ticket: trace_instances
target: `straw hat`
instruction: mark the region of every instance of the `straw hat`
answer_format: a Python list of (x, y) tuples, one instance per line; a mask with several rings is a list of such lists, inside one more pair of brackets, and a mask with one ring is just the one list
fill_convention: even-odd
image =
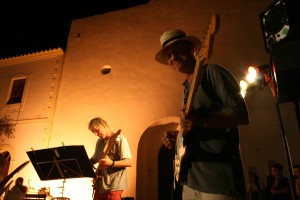
[(164, 54), (164, 50), (171, 45), (172, 45), (179, 42), (190, 42), (194, 44), (195, 46), (197, 45), (201, 45), (201, 42), (197, 37), (193, 36), (186, 36), (185, 32), (179, 29), (173, 29), (171, 30), (165, 31), (161, 36), (160, 38), (161, 48), (156, 55), (155, 58), (157, 61), (163, 64), (167, 64), (167, 61)]

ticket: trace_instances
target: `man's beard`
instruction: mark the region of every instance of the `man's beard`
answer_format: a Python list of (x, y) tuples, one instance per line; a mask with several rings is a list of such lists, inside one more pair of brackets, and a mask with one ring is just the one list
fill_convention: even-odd
[(190, 59), (186, 60), (185, 60), (181, 62), (177, 63), (179, 64), (177, 69), (181, 72), (184, 73), (189, 74), (193, 74), (196, 62), (197, 61), (193, 58)]

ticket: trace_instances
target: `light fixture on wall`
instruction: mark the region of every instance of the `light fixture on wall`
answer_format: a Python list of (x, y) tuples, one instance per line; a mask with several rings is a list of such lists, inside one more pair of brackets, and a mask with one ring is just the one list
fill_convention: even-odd
[(109, 65), (105, 65), (103, 66), (102, 66), (101, 70), (101, 74), (105, 75), (110, 73), (111, 71), (111, 66)]
[(273, 81), (271, 75), (271, 69), (270, 65), (266, 64), (256, 67), (257, 66), (249, 66), (248, 68), (248, 72), (245, 78), (245, 80), (241, 80), (240, 83), (241, 93), (243, 97), (245, 97), (247, 92), (257, 88), (262, 89), (268, 84), (270, 85), (271, 90), (273, 94), (274, 97), (275, 95), (275, 93)]

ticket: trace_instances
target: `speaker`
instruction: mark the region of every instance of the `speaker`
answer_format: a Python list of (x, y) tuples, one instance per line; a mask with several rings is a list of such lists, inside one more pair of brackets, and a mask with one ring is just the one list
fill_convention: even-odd
[(270, 48), (272, 64), (273, 74), (273, 80), (275, 84), (277, 102), (280, 103), (292, 102), (296, 102), (300, 101), (300, 40), (296, 41), (291, 41), (283, 42), (271, 48)]
[(300, 38), (299, 26), (300, 24), (300, 13), (299, 15), (300, 7), (300, 0), (278, 0), (273, 3), (265, 10), (259, 15), (263, 36), (265, 48), (266, 52), (269, 53), (271, 47), (277, 46), (281, 42), (287, 40), (296, 40)]

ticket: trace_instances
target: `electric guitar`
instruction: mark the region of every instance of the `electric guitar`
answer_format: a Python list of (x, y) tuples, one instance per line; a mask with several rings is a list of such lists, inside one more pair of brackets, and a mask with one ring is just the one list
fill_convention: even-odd
[[(121, 131), (122, 130), (118, 130), (117, 132), (110, 136), (103, 150), (103, 156), (100, 158), (102, 159), (106, 157), (107, 155), (111, 150), (111, 149), (117, 138), (120, 135)], [(101, 179), (106, 171), (105, 167), (104, 170), (98, 163), (98, 166), (95, 173), (96, 175), (94, 179), (93, 180), (93, 187), (95, 188), (99, 179)]]
[[(219, 27), (219, 15), (215, 14), (212, 16), (206, 31), (206, 33), (202, 40), (202, 44), (199, 53), (196, 57), (196, 62), (193, 74), (188, 97), (187, 101), (183, 107), (182, 111), (187, 117), (192, 109), (192, 108), (196, 92), (204, 74), (204, 65), (207, 59), (211, 57), (214, 35), (217, 31)], [(185, 147), (183, 143), (184, 139), (183, 135), (186, 131), (181, 128), (176, 138), (175, 148), (174, 171), (174, 177), (177, 182), (181, 182), (185, 181), (187, 177), (188, 165), (189, 165), (184, 158), (186, 156)]]

